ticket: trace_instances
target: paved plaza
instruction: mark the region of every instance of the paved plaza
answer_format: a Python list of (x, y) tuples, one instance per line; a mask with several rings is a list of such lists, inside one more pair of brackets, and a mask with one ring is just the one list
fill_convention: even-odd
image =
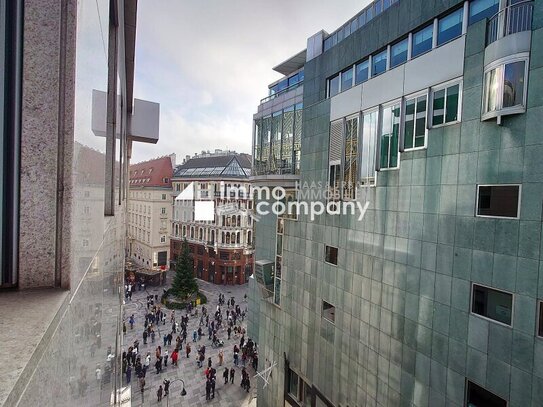
[[(192, 331), (198, 329), (202, 306), (198, 306), (198, 317), (190, 316), (187, 331), (187, 339), (191, 344), (192, 351), (188, 360), (183, 347), (179, 353), (178, 367), (171, 366), (171, 358), (161, 374), (157, 374), (154, 365), (156, 347), (160, 345), (171, 354), (175, 347), (176, 333), (171, 346), (163, 347), (163, 335), (171, 330), (170, 311), (165, 309), (167, 317), (166, 325), (159, 324), (154, 344), (149, 337), (147, 345), (143, 345), (142, 335), (147, 307), (146, 296), (151, 294), (161, 296), (164, 287), (148, 287), (147, 291), (135, 291), (132, 296), (132, 301), (127, 301), (124, 310), (124, 316), (127, 323), (127, 332), (123, 342), (123, 350), (127, 349), (137, 338), (140, 343), (140, 354), (143, 361), (147, 352), (151, 353), (152, 361), (145, 378), (146, 383), (143, 403), (138, 381), (133, 370), (132, 375), (132, 406), (170, 406), (174, 407), (187, 406), (195, 407), (202, 406), (232, 406), (239, 407), (254, 404), (257, 385), (262, 385), (261, 380), (253, 377), (256, 373), (248, 362), (246, 367), (251, 379), (251, 389), (248, 394), (240, 385), (241, 379), (241, 365), (238, 369), (233, 362), (233, 350), (235, 343), (239, 346), (240, 336), (235, 337), (233, 333), (231, 339), (227, 339), (226, 327), (221, 328), (216, 335), (225, 342), (223, 348), (213, 348), (207, 334), (207, 327), (203, 326), (204, 335), (200, 342), (192, 343)], [(211, 318), (218, 304), (219, 293), (224, 294), (226, 301), (233, 296), (243, 312), (248, 305), (244, 297), (247, 292), (247, 284), (240, 286), (219, 286), (198, 280), (199, 288), (206, 296), (208, 300), (206, 307)], [(205, 369), (208, 357), (212, 358), (213, 366), (217, 371), (215, 398), (209, 401), (205, 400)], [(165, 378), (171, 380), (169, 400), (165, 397), (158, 403), (156, 393)], [(206, 346), (206, 360), (203, 368), (198, 368), (196, 362), (197, 348), (200, 344)], [(224, 384), (223, 373), (225, 367), (234, 367), (236, 371), (234, 384)], [(129, 329), (128, 319), (133, 313), (135, 317), (134, 330)], [(223, 349), (224, 355), (223, 366), (219, 366), (218, 354), (219, 349)], [(182, 383), (174, 379), (184, 379), (187, 396), (181, 397)], [(176, 321), (180, 321), (181, 315), (185, 315), (186, 311), (176, 310)], [(247, 315), (244, 321), (238, 320), (242, 327), (246, 329)], [(223, 317), (227, 308), (224, 304)]]

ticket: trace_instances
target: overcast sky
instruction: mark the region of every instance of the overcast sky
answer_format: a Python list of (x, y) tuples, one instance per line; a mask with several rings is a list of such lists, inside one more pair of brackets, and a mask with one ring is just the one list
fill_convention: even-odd
[(261, 98), (267, 96), (267, 85), (282, 76), (271, 68), (306, 48), (307, 38), (322, 29), (332, 32), (366, 6), (370, 0), (294, 0), (139, 0), (138, 13), (135, 86), (135, 97), (160, 103), (160, 141), (155, 145), (134, 142), (132, 163), (176, 152), (179, 163), (186, 154), (219, 148), (251, 153), (252, 119)]

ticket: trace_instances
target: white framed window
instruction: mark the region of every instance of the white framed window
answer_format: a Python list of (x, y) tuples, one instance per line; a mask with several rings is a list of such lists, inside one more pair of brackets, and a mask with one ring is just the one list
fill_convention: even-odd
[(405, 151), (427, 148), (427, 126), (428, 98), (428, 90), (416, 94), (405, 97), (404, 101), (403, 116), (402, 142), (401, 145)]
[(166, 241), (166, 236), (164, 235), (163, 234), (160, 238), (160, 242), (163, 243), (167, 242)]
[(166, 200), (166, 194), (162, 194), (162, 200)]
[(476, 209), (476, 217), (504, 218), (509, 219), (518, 219), (520, 215), (521, 195), (521, 184), (482, 184), (477, 186)]
[(461, 118), (462, 92), (462, 80), (454, 80), (431, 88), (431, 127), (437, 127), (460, 122)]
[(513, 294), (505, 291), (474, 283), (472, 283), (471, 298), (471, 313), (500, 324), (508, 326), (512, 326), (514, 301)]
[(364, 186), (375, 186), (376, 182), (376, 158), (378, 139), (379, 108), (373, 108), (362, 113), (362, 118), (360, 148), (360, 183)]
[(166, 214), (166, 209), (167, 208), (163, 207), (161, 209), (161, 214)]
[(517, 114), (525, 112), (526, 108), (529, 60), (527, 52), (511, 57), (503, 58), (491, 64), (485, 69), (483, 85), (482, 116), (482, 120), (487, 120), (496, 117), (512, 114)]
[(400, 101), (396, 101), (382, 106), (381, 114), (381, 120), (379, 144), (379, 151), (380, 155), (379, 160), (379, 169), (382, 170), (399, 168), (399, 141), (401, 118), (401, 105)]

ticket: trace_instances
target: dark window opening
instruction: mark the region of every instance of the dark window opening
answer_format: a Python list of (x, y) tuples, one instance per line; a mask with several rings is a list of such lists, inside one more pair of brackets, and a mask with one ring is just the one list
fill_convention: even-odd
[(322, 305), (322, 317), (327, 320), (333, 323), (335, 322), (335, 306), (323, 300)]
[(507, 402), (501, 398), (491, 393), (485, 389), (469, 381), (468, 380), (467, 391), (467, 407), (507, 407)]
[(494, 186), (479, 186), (478, 189), (477, 216), (487, 216), (513, 218), (518, 218), (519, 212), (520, 185), (510, 185), (502, 186), (496, 185)]
[(326, 246), (325, 249), (325, 261), (332, 264), (337, 265), (338, 257), (338, 248), (330, 246)]
[(490, 319), (503, 323), (507, 325), (511, 325), (512, 319), (512, 314), (513, 298), (512, 294), (482, 286), (474, 284), (473, 287), (472, 312)]

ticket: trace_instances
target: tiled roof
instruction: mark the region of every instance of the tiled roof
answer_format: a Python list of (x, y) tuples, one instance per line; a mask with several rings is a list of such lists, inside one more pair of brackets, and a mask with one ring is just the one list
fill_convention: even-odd
[(155, 159), (130, 165), (129, 171), (130, 187), (171, 187), (171, 179), (173, 175), (173, 170), (171, 158), (168, 156)]

